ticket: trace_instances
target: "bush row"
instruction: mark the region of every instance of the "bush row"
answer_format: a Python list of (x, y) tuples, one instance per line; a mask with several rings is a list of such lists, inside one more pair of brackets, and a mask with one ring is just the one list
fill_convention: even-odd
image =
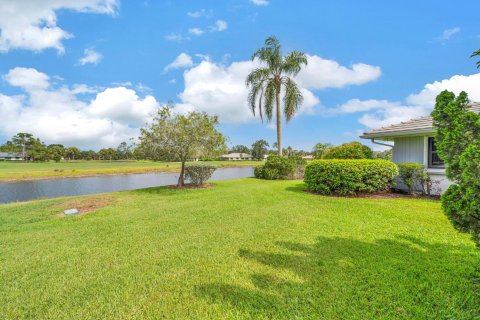
[(327, 195), (335, 194), (340, 195), (350, 195), (358, 193), (370, 193), (388, 190), (392, 185), (392, 180), (398, 173), (397, 165), (392, 162), (384, 160), (369, 160), (363, 159), (361, 160), (316, 160), (309, 163), (305, 169), (305, 176), (304, 180), (309, 190)]
[(303, 174), (306, 161), (302, 158), (298, 156), (282, 157), (272, 155), (267, 158), (267, 160), (264, 165), (257, 166), (254, 171), (254, 176), (261, 179), (274, 180), (299, 179), (303, 178)]

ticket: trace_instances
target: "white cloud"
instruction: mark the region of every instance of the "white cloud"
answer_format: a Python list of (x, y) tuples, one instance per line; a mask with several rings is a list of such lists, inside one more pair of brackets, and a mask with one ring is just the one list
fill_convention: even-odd
[[(62, 86), (58, 87), (48, 82), (48, 76), (34, 69), (22, 68), (11, 69), (4, 77), (8, 84), (22, 88), (25, 94), (14, 96), (10, 96), (0, 93), (0, 113), (3, 121), (0, 121), (0, 132), (8, 137), (22, 131), (30, 132), (39, 137), (47, 143), (61, 143), (67, 145), (74, 145), (84, 148), (114, 147), (120, 143), (138, 135), (138, 127), (148, 121), (159, 105), (153, 96), (148, 95), (143, 98), (139, 97), (134, 90), (123, 87), (108, 88), (98, 92), (86, 85)], [(96, 94), (90, 102), (79, 98), (79, 94)]]
[(442, 34), (438, 38), (438, 40), (442, 41), (446, 41), (450, 40), (451, 37), (456, 34), (460, 32), (461, 30), (461, 28), (459, 27), (455, 27), (453, 28), (444, 30)]
[[(182, 102), (178, 105), (179, 111), (195, 109), (218, 115), (222, 122), (239, 123), (252, 121), (254, 118), (247, 104), (248, 89), (245, 85), (246, 76), (255, 68), (260, 66), (259, 61), (241, 61), (228, 64), (216, 63), (209, 60), (205, 60), (184, 72), (185, 89), (179, 96)], [(308, 57), (311, 62), (296, 78), (301, 88), (304, 98), (304, 102), (300, 110), (299, 114), (305, 113), (310, 114), (314, 112), (316, 106), (320, 103), (319, 99), (311, 90), (330, 88), (339, 88), (349, 85), (358, 85), (377, 79), (381, 73), (380, 68), (364, 64), (356, 64), (351, 68), (344, 67), (333, 61), (323, 59), (314, 55)], [(327, 73), (336, 73), (333, 76)]]
[(316, 55), (307, 55), (308, 61), (308, 65), (301, 72), (298, 76), (299, 82), (305, 87), (314, 89), (339, 88), (349, 85), (359, 85), (376, 80), (381, 76), (381, 68), (377, 66), (374, 66), (362, 63), (353, 64), (350, 68), (342, 66), (337, 62), (332, 60), (324, 59)]
[(0, 1), (0, 52), (7, 52), (12, 49), (23, 49), (37, 51), (41, 51), (48, 48), (54, 48), (60, 53), (64, 53), (64, 47), (62, 41), (73, 37), (73, 35), (57, 26), (57, 17), (56, 12), (60, 10), (69, 10), (86, 13), (108, 14), (112, 15), (116, 12), (118, 5), (118, 0), (22, 0), (20, 1)]
[(178, 42), (190, 40), (191, 38), (187, 36), (184, 36), (180, 33), (171, 33), (167, 35), (166, 34), (165, 39), (171, 41), (176, 41)]
[(436, 96), (445, 89), (453, 92), (458, 95), (462, 91), (467, 92), (471, 101), (480, 101), (480, 92), (478, 89), (480, 86), (480, 73), (468, 76), (456, 75), (448, 79), (433, 82), (425, 85), (423, 89), (418, 93), (409, 95), (404, 102), (394, 102), (386, 100), (365, 100), (353, 99), (348, 101), (334, 110), (329, 110), (334, 113), (364, 113), (359, 117), (359, 122), (369, 128), (377, 128), (423, 116), (429, 115), (434, 107)]
[(201, 8), (203, 9), (201, 9), (197, 11), (187, 12), (187, 15), (193, 18), (202, 18), (200, 17), (210, 18), (213, 14), (212, 10), (208, 10)]
[(103, 57), (102, 54), (92, 49), (85, 49), (84, 52), (84, 56), (78, 60), (80, 65), (93, 64), (95, 65), (98, 64)]
[(258, 6), (265, 6), (269, 4), (269, 1), (267, 0), (250, 0), (251, 3)]
[(164, 68), (164, 72), (167, 72), (174, 69), (185, 68), (187, 68), (193, 66), (193, 62), (191, 56), (186, 53), (180, 53), (175, 59), (174, 61), (173, 61)]
[(195, 28), (191, 28), (187, 31), (191, 34), (197, 36), (199, 36), (205, 33), (205, 31), (197, 27)]
[(213, 26), (209, 27), (209, 31), (212, 32), (220, 32), (226, 30), (228, 27), (228, 23), (224, 20), (217, 20)]

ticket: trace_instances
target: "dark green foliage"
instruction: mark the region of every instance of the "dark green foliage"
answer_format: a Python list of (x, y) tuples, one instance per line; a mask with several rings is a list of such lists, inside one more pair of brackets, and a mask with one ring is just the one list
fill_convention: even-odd
[(323, 155), (323, 159), (373, 159), (373, 151), (369, 147), (362, 144), (358, 142), (352, 142), (350, 143), (346, 143), (339, 146), (333, 147), (327, 150)]
[(202, 185), (211, 178), (212, 175), (216, 169), (216, 167), (212, 165), (206, 164), (190, 164), (192, 165), (187, 165), (185, 168), (185, 177), (193, 184), (198, 185)]
[(398, 173), (397, 166), (392, 162), (384, 160), (315, 160), (306, 165), (305, 171), (305, 176), (304, 180), (309, 190), (323, 194), (329, 195), (333, 194), (342, 195), (350, 195), (360, 193), (370, 193), (388, 190), (392, 184), (392, 180)]
[(419, 163), (401, 163), (403, 164), (398, 164), (399, 176), (400, 179), (402, 183), (406, 185), (410, 194), (414, 192), (415, 190), (417, 180), (417, 176), (424, 170), (424, 165), (423, 165)]
[(230, 152), (235, 153), (243, 153), (250, 154), (251, 152), (251, 151), (247, 146), (243, 145), (236, 145), (231, 148)]
[[(480, 56), (480, 49), (472, 53), (471, 57), (476, 57)], [(476, 64), (477, 68), (479, 68), (480, 70), (480, 61), (477, 61)]]
[(254, 174), (256, 178), (271, 180), (276, 180), (297, 179), (303, 177), (303, 171), (306, 161), (302, 158), (297, 156), (287, 157), (282, 157), (274, 155), (270, 155), (265, 164), (255, 168)]
[(252, 144), (252, 157), (258, 160), (263, 160), (265, 155), (269, 152), (268, 151), (269, 143), (265, 140), (262, 139), (257, 141)]
[(437, 97), (435, 109), (432, 113), (434, 124), (437, 130), (436, 142), (438, 155), (447, 163), (446, 175), (453, 183), (442, 197), (442, 205), (446, 214), (456, 227), (461, 230), (472, 234), (477, 243), (480, 243), (480, 120), (480, 116), (468, 110), (469, 99), (466, 93), (462, 92), (456, 97), (452, 92), (444, 91)]
[(333, 145), (329, 143), (317, 143), (313, 148), (313, 155), (315, 159), (322, 159), (324, 155), (329, 149), (333, 147)]

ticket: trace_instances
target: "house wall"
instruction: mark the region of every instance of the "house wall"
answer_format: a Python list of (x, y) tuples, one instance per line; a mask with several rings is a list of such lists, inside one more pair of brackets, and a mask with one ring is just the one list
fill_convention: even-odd
[[(412, 136), (408, 137), (400, 137), (394, 139), (393, 156), (393, 162), (398, 164), (405, 163), (420, 163), (428, 167), (428, 136)], [(438, 186), (440, 189), (440, 193), (445, 192), (451, 183), (445, 176), (445, 169), (431, 168), (427, 168), (433, 180), (438, 181)], [(396, 178), (396, 187), (403, 190), (408, 189)]]

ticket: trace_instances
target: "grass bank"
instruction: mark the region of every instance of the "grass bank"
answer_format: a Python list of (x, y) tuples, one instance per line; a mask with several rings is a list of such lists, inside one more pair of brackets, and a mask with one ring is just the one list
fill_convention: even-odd
[[(480, 314), (479, 277), (480, 254), (468, 236), (455, 231), (442, 213), (438, 202), (413, 199), (379, 199), (323, 197), (303, 192), (303, 185), (296, 181), (259, 181), (252, 178), (217, 182), (214, 188), (182, 190), (155, 188), (108, 194), (100, 196), (59, 199), (0, 205), (0, 319), (7, 319), (263, 319), (474, 319)], [(72, 205), (71, 201), (101, 203), (107, 205), (88, 214), (74, 217), (57, 217), (58, 211)]]
[[(64, 161), (57, 163), (51, 161), (42, 163), (4, 162), (0, 162), (0, 181), (13, 181), (54, 178), (86, 176), (98, 175), (119, 174), (154, 172), (177, 172), (180, 168), (180, 163), (176, 162), (129, 161)], [(219, 167), (256, 166), (262, 162), (257, 161), (213, 161), (205, 163), (212, 164)]]

